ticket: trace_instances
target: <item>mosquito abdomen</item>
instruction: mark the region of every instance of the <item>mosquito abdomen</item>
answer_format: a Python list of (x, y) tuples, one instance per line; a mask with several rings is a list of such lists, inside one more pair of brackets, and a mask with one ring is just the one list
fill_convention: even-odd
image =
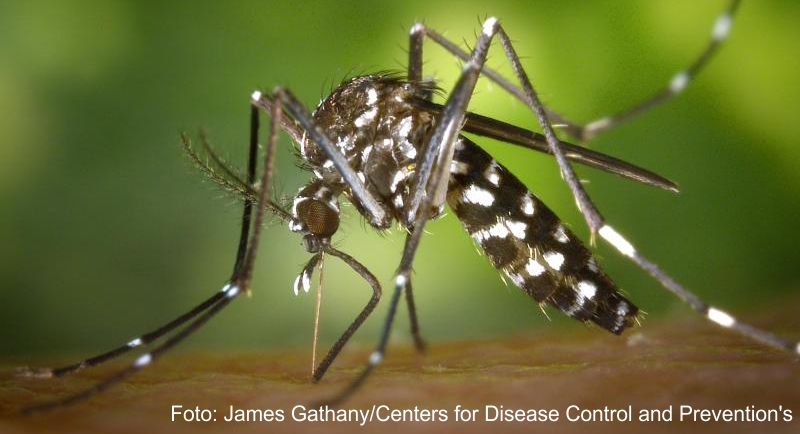
[(470, 140), (460, 137), (457, 143), (452, 165), (447, 201), (470, 235), (485, 253), (493, 265), (538, 302), (550, 304), (574, 319), (592, 322), (617, 335), (633, 324), (638, 309), (620, 293), (619, 289), (599, 267), (589, 251), (546, 205), (537, 198), (508, 170)]

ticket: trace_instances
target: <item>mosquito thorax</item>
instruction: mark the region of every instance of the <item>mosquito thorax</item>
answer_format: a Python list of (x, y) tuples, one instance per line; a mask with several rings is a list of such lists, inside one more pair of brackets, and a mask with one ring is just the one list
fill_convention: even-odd
[[(395, 219), (402, 222), (403, 210), (410, 198), (410, 182), (414, 172), (416, 156), (431, 132), (435, 123), (433, 115), (416, 107), (413, 101), (429, 97), (433, 88), (432, 83), (415, 84), (392, 75), (380, 74), (355, 77), (347, 80), (333, 90), (329, 96), (320, 102), (313, 114), (315, 123), (323, 130), (343, 154), (360, 179), (386, 212), (386, 218), (381, 221), (367, 220), (375, 228), (388, 228)], [(306, 138), (300, 145), (300, 155), (314, 172), (316, 178), (331, 189), (345, 194), (363, 216), (369, 217), (361, 203), (353, 196), (332, 162), (317, 144)]]

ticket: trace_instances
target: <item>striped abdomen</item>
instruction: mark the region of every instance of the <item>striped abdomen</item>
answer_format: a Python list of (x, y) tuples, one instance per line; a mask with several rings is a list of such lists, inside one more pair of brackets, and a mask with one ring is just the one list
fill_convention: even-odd
[(619, 292), (618, 288), (600, 268), (591, 254), (578, 238), (567, 229), (550, 209), (530, 192), (514, 175), (473, 142), (461, 137), (457, 143), (452, 165), (447, 201), (470, 235), (486, 254), (493, 265), (538, 302), (551, 304), (569, 316), (582, 321), (590, 321), (616, 334), (633, 324), (638, 309)]

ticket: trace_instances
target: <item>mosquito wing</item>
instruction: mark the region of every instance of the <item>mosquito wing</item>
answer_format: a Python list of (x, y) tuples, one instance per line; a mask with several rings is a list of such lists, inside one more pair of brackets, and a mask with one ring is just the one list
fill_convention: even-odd
[[(587, 148), (562, 141), (561, 146), (567, 158), (578, 163), (614, 174), (648, 185), (675, 192), (679, 191), (678, 186), (675, 182), (653, 172), (622, 160)], [(488, 117), (468, 112), (462, 131), (492, 138), (523, 147), (545, 153), (551, 153), (543, 135)], [(443, 106), (423, 99), (415, 99), (412, 104), (426, 111), (440, 114)]]

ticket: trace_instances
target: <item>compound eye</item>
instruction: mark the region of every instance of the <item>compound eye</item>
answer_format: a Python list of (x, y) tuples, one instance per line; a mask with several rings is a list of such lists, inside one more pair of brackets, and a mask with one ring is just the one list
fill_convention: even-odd
[(337, 231), (339, 224), (339, 213), (327, 203), (323, 201), (315, 199), (309, 199), (298, 203), (296, 208), (297, 214), (297, 218), (304, 223), (308, 233), (324, 238), (329, 238)]

